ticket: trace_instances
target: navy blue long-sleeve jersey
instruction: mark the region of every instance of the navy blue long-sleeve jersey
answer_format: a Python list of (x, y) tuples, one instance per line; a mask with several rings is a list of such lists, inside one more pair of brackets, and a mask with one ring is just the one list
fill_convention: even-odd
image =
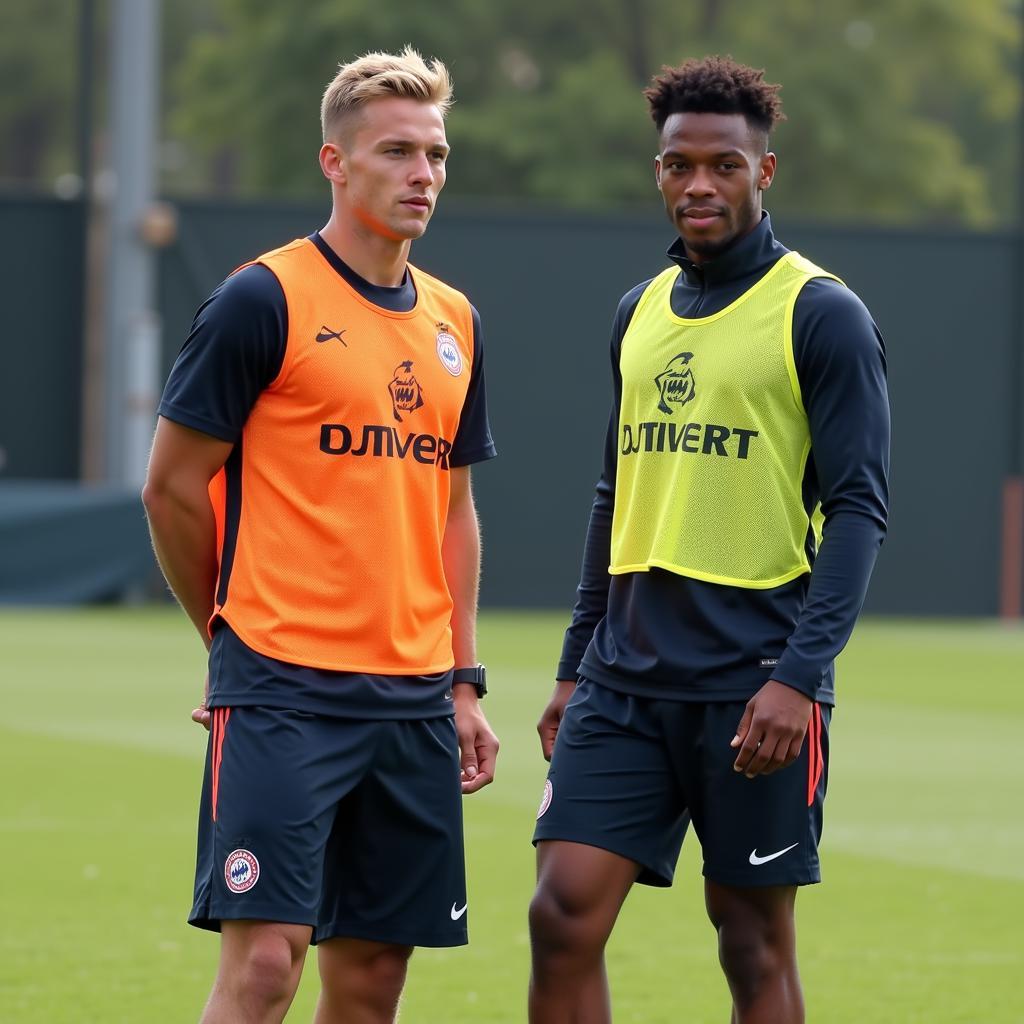
[[(592, 508), (577, 599), (557, 670), (559, 680), (583, 676), (620, 691), (653, 698), (732, 701), (749, 699), (770, 677), (787, 684), (820, 702), (834, 704), (834, 660), (851, 635), (887, 525), (889, 424), (884, 343), (867, 309), (854, 293), (831, 279), (813, 279), (804, 286), (796, 302), (793, 325), (794, 358), (813, 443), (801, 488), (808, 511), (820, 501), (825, 520), (823, 538), (810, 572), (776, 588), (757, 590), (711, 583), (658, 569), (612, 576), (608, 572), (616, 479), (616, 443), (622, 386), (618, 366), (622, 339), (649, 280), (633, 288), (621, 299), (614, 322), (611, 347), (614, 396), (601, 475)], [(667, 254), (682, 269), (670, 297), (674, 313), (684, 318), (710, 317), (750, 289), (788, 250), (775, 239), (766, 213), (758, 227), (719, 257), (699, 265), (690, 262), (680, 239)]]

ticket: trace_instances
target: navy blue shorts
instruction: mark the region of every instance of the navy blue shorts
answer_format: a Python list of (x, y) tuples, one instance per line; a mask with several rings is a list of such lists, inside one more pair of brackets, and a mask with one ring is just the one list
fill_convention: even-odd
[(820, 881), (818, 851), (827, 778), (829, 706), (816, 705), (802, 751), (794, 763), (770, 775), (749, 779), (732, 769), (737, 753), (730, 745), (747, 702), (703, 703), (648, 699), (624, 694), (583, 679), (573, 694), (559, 728), (533, 841), (566, 840), (606, 849), (640, 864), (639, 882), (657, 886), (670, 886), (684, 836), (691, 821), (702, 847), (704, 877), (724, 885), (740, 887), (808, 884)]
[(188, 921), (199, 927), (219, 931), (221, 921), (242, 919), (311, 925), (313, 942), (345, 937), (416, 946), (455, 946), (467, 943), (467, 904), (463, 847), (459, 748), (452, 716), (419, 720), (362, 720), (323, 716), (300, 711), (246, 706), (214, 709), (201, 804), (194, 904)]

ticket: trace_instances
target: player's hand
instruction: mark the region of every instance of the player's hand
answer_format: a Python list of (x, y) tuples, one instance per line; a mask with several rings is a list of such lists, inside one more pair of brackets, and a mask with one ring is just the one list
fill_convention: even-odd
[(554, 694), (542, 714), (537, 726), (543, 753), (545, 760), (550, 761), (560, 723), (567, 705), (575, 689), (576, 680), (556, 680)]
[(748, 778), (770, 774), (791, 764), (799, 755), (810, 720), (813, 704), (810, 698), (790, 686), (775, 680), (768, 680), (747, 704), (731, 745), (739, 749), (733, 768)]
[(456, 684), (453, 688), (453, 698), (455, 710), (455, 722), (461, 754), (461, 786), (463, 794), (471, 794), (490, 784), (494, 778), (499, 742), (489, 725), (480, 706), (475, 688), (470, 684)]
[(203, 726), (208, 731), (210, 730), (211, 714), (208, 708), (209, 686), (209, 674), (207, 673), (204, 684), (203, 696), (198, 707), (194, 709), (191, 714), (192, 721)]

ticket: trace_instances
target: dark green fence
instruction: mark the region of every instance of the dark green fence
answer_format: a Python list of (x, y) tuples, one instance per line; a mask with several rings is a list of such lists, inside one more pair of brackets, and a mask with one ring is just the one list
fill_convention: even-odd
[[(598, 217), (552, 212), (442, 206), (426, 238), (414, 246), (413, 261), (467, 292), (482, 314), (492, 423), (500, 457), (474, 474), (486, 542), (483, 602), (488, 605), (564, 606), (571, 602), (609, 404), (608, 332), (617, 301), (625, 290), (665, 265), (664, 250), (674, 236), (658, 214)], [(1003, 483), (1013, 470), (1021, 418), (1016, 242), (1011, 236), (813, 226), (775, 223), (780, 238), (845, 279), (871, 307), (887, 341), (894, 429), (891, 526), (868, 603), (871, 611), (908, 614), (996, 614), (999, 607)], [(9, 339), (31, 339), (20, 364), (39, 381), (32, 396), (10, 375), (0, 383), (0, 443), (13, 454), (3, 476), (59, 477), (74, 474), (78, 400), (79, 258), (55, 252), (74, 229), (73, 209), (53, 204), (45, 217), (18, 212), (42, 259), (34, 276), (19, 263)], [(328, 213), (326, 194), (323, 206), (197, 202), (180, 204), (180, 238), (161, 256), (160, 305), (164, 320), (164, 365), (169, 366), (198, 304), (232, 268), (262, 251), (321, 226)], [(52, 422), (45, 432), (24, 428), (44, 410)], [(44, 353), (60, 353), (45, 374), (35, 370)], [(41, 333), (38, 304), (43, 294), (50, 297)], [(5, 259), (18, 262), (8, 244)]]
[(79, 472), (81, 400), (85, 220), (83, 204), (40, 198), (0, 199), (0, 308), (3, 314), (2, 364), (0, 371), (0, 478), (75, 479)]

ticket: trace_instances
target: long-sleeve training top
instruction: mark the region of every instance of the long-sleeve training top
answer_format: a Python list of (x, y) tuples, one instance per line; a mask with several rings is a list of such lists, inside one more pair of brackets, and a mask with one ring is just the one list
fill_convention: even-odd
[[(707, 582), (660, 569), (617, 575), (608, 574), (616, 479), (618, 420), (622, 386), (618, 363), (622, 340), (648, 280), (631, 289), (620, 301), (613, 325), (611, 352), (614, 398), (605, 448), (604, 465), (593, 502), (576, 602), (557, 670), (557, 679), (587, 678), (620, 691), (653, 698), (705, 701), (747, 700), (771, 677), (823, 703), (834, 704), (834, 659), (850, 638), (887, 525), (889, 420), (884, 344), (870, 313), (854, 293), (833, 279), (815, 278), (802, 287), (795, 306), (793, 325), (794, 359), (813, 444), (802, 484), (806, 509), (820, 501), (825, 520), (823, 539), (813, 559), (812, 572), (772, 589), (750, 589)], [(759, 226), (720, 256), (698, 265), (687, 259), (681, 240), (667, 254), (682, 269), (671, 294), (672, 311), (684, 318), (709, 317), (750, 289), (789, 250), (775, 239), (766, 213)]]

